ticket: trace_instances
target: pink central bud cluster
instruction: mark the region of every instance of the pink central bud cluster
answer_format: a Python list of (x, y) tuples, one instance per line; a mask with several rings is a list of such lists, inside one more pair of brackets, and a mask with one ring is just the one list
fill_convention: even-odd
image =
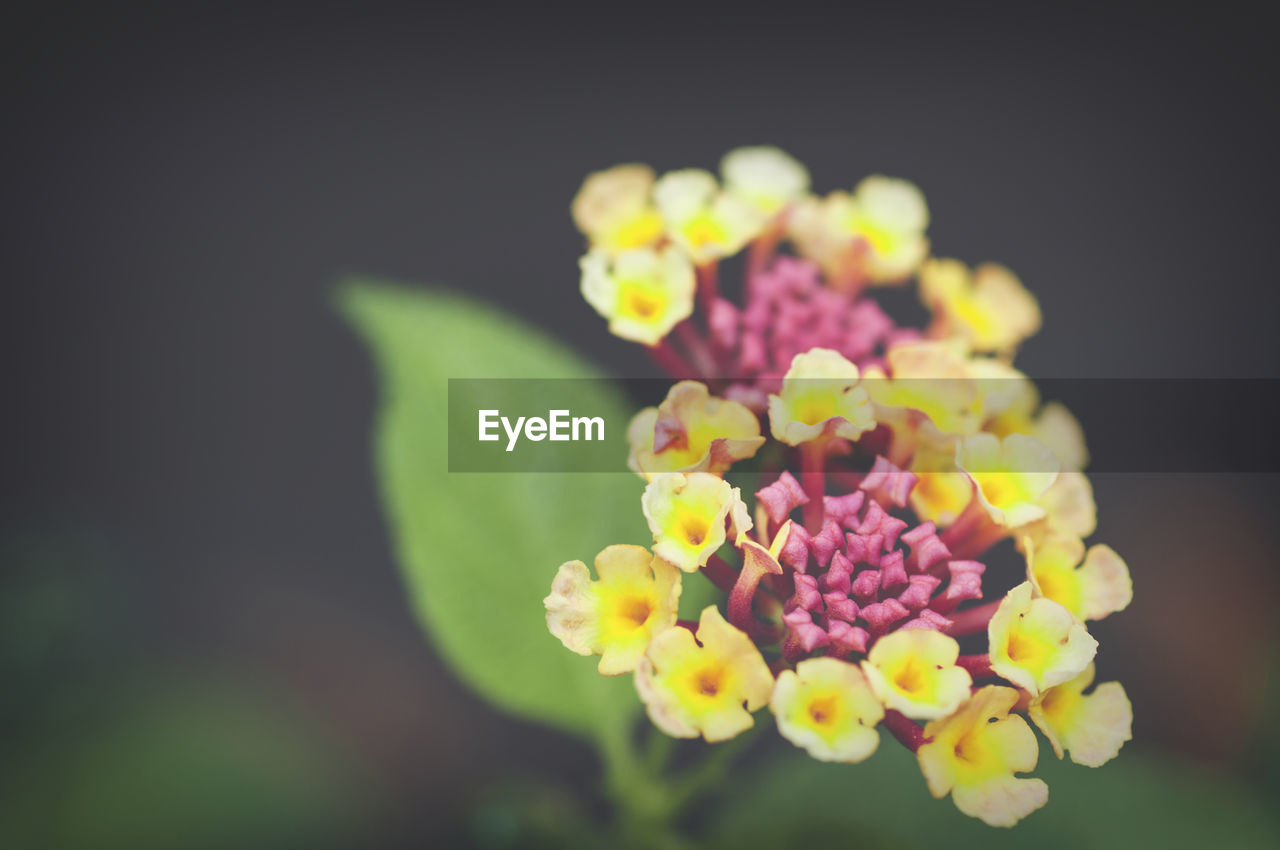
[[(793, 593), (784, 606), (784, 656), (791, 662), (815, 653), (845, 658), (854, 653), (865, 653), (876, 639), (899, 628), (945, 630), (953, 624), (949, 616), (963, 600), (982, 598), (983, 563), (953, 558), (930, 521), (912, 528), (884, 507), (904, 507), (916, 477), (896, 469), (881, 458), (855, 491), (839, 497), (823, 496), (824, 515), (821, 530), (815, 535), (794, 524), (779, 559), (791, 577)], [(778, 481), (755, 494), (775, 525), (781, 523), (791, 511), (809, 500), (794, 478), (785, 471)]]
[(796, 355), (817, 347), (835, 350), (861, 368), (871, 365), (890, 345), (920, 337), (918, 330), (899, 328), (874, 299), (862, 297), (856, 292), (840, 292), (823, 283), (818, 268), (811, 262), (783, 255), (777, 256), (767, 268), (747, 276), (746, 308), (740, 308), (720, 296), (712, 300), (707, 318), (710, 339), (723, 373), (739, 379), (726, 394), (761, 410), (767, 392), (776, 392), (783, 376)]

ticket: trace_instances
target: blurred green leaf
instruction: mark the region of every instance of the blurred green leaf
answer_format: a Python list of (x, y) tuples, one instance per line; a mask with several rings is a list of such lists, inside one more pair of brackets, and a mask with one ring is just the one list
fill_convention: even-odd
[[(628, 474), (448, 473), (446, 424), (449, 378), (600, 378), (602, 374), (558, 342), (511, 317), (472, 300), (438, 291), (417, 291), (369, 282), (353, 282), (342, 290), (341, 307), (372, 348), (381, 375), (383, 401), (376, 429), (376, 466), (392, 534), (419, 620), (457, 674), (486, 698), (509, 712), (616, 745), (629, 727), (639, 704), (629, 677), (606, 679), (596, 672), (597, 660), (571, 654), (547, 631), (542, 603), (558, 566), (568, 559), (590, 560), (608, 543), (647, 541), (639, 501), (642, 482)], [(592, 399), (593, 413), (612, 423), (627, 423), (631, 406), (619, 395)], [(545, 452), (571, 451), (572, 443), (545, 443)], [(621, 428), (613, 428), (619, 452), (626, 453)]]
[(796, 752), (783, 755), (730, 792), (711, 830), (715, 847), (734, 848), (800, 846), (806, 841), (841, 841), (863, 848), (1034, 848), (1046, 850), (1085, 848), (1271, 848), (1280, 845), (1276, 825), (1268, 816), (1265, 800), (1257, 791), (1206, 766), (1130, 751), (1101, 768), (1092, 769), (1057, 760), (1044, 745), (1036, 774), (1050, 785), (1049, 804), (1011, 829), (993, 829), (958, 812), (949, 798), (935, 801), (928, 793), (913, 755), (886, 738), (873, 758), (859, 765), (822, 764)]

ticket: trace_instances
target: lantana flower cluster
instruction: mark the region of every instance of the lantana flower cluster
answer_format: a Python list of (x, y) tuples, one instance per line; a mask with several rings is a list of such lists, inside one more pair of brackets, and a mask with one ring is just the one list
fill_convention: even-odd
[[(598, 656), (601, 675), (631, 674), (653, 724), (671, 736), (725, 742), (753, 726), (767, 707), (781, 736), (819, 760), (856, 763), (876, 751), (884, 731), (915, 754), (929, 792), (993, 826), (1010, 826), (1048, 801), (1047, 785), (1029, 774), (1038, 764), (1037, 728), (1057, 756), (1094, 768), (1113, 758), (1130, 736), (1133, 710), (1119, 682), (1094, 683), (1098, 645), (1086, 624), (1125, 609), (1133, 595), (1127, 565), (1110, 547), (1085, 543), (1097, 526), (1083, 433), (1062, 405), (1042, 402), (1033, 382), (1011, 364), (1017, 347), (1041, 325), (1038, 303), (1008, 268), (930, 257), (928, 210), (920, 190), (906, 181), (872, 175), (850, 190), (814, 196), (806, 168), (781, 150), (757, 146), (729, 152), (719, 175), (691, 168), (658, 176), (644, 165), (622, 165), (588, 177), (573, 204), (573, 217), (589, 243), (581, 264), (581, 291), (617, 336), (642, 344), (675, 381), (662, 404), (638, 412), (628, 429), (630, 467), (647, 481), (640, 507), (653, 535), (647, 546), (615, 544), (596, 555), (594, 576), (581, 560), (561, 565), (545, 603), (550, 631), (575, 653)], [(877, 304), (875, 290), (913, 280), (933, 320), (923, 329), (900, 328)], [(726, 597), (689, 622), (677, 616), (683, 576), (702, 572)], [(1025, 563), (1025, 579), (1012, 587), (990, 588), (983, 557), (1009, 539)], [(726, 476), (735, 463), (763, 458), (772, 440), (765, 485), (745, 496)], [(720, 264), (737, 253), (745, 260), (739, 304), (720, 294)]]

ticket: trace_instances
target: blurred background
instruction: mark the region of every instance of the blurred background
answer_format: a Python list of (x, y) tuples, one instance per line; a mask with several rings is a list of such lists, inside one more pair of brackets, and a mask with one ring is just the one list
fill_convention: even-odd
[[(377, 391), (367, 354), (330, 306), (333, 282), (351, 271), (458, 288), (526, 317), (621, 376), (653, 375), (642, 351), (614, 339), (576, 293), (579, 243), (567, 206), (585, 173), (622, 161), (714, 168), (722, 152), (741, 144), (779, 144), (807, 163), (824, 193), (876, 172), (913, 179), (928, 196), (936, 253), (1009, 264), (1039, 298), (1047, 320), (1018, 361), (1034, 377), (1278, 377), (1274, 261), (1277, 57), (1262, 21), (1227, 3), (1198, 14), (1114, 8), (1104, 13), (892, 4), (819, 13), (792, 2), (766, 10), (463, 8), (32, 3), (5, 11), (3, 62), (3, 361), (7, 370), (0, 548), (0, 845), (35, 848), (519, 846), (522, 838), (508, 790), (532, 781), (593, 803), (597, 768), (588, 750), (556, 734), (502, 717), (458, 686), (420, 635), (392, 560), (367, 450)], [(1135, 605), (1097, 627), (1103, 675), (1124, 681), (1136, 707), (1134, 750), (1157, 755), (1265, 802), (1279, 792), (1276, 476), (1171, 473), (1162, 475), (1103, 474), (1095, 479), (1102, 539), (1127, 557), (1136, 581)], [(1087, 429), (1176, 427), (1178, 423), (1084, 422)], [(1187, 434), (1187, 441), (1231, 439), (1232, 410), (1216, 434)]]

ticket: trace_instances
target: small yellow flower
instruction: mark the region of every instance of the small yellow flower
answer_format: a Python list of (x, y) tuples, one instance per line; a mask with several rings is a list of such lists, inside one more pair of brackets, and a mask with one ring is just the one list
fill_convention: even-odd
[(786, 670), (779, 675), (770, 704), (781, 735), (820, 761), (857, 763), (870, 756), (878, 746), (879, 735), (875, 727), (883, 717), (884, 709), (871, 690), (863, 674), (856, 665), (829, 656), (800, 661), (795, 671)]
[(774, 146), (740, 147), (726, 154), (721, 161), (720, 168), (726, 190), (766, 216), (773, 216), (790, 203), (805, 195), (809, 189), (810, 179), (807, 169), (790, 155)]
[(1081, 472), (1064, 470), (1038, 500), (1037, 504), (1044, 513), (1043, 518), (1032, 523), (1018, 532), (1037, 542), (1055, 536), (1069, 536), (1083, 539), (1093, 534), (1096, 528), (1096, 506), (1091, 485), (1086, 476)]
[(581, 258), (581, 291), (588, 303), (609, 321), (609, 330), (620, 338), (655, 346), (680, 322), (692, 314), (696, 280), (693, 268), (679, 251), (668, 248), (657, 250), (645, 248), (623, 252), (611, 258), (602, 251), (592, 251)]
[(1027, 560), (1028, 577), (1037, 593), (1060, 604), (1081, 620), (1098, 620), (1126, 608), (1133, 598), (1132, 581), (1126, 563), (1107, 545), (1097, 544), (1086, 549), (1078, 538), (1054, 535), (1038, 543), (1026, 538), (1020, 543)]
[(1037, 331), (1042, 323), (1038, 302), (1008, 269), (994, 264), (979, 265), (972, 274), (962, 262), (949, 259), (933, 259), (923, 265), (920, 275), (920, 297), (934, 313), (945, 334), (961, 336), (977, 351), (1008, 351)]
[(711, 396), (703, 383), (685, 380), (673, 385), (662, 404), (642, 410), (634, 417), (627, 430), (627, 438), (630, 446), (629, 467), (647, 478), (661, 472), (682, 472), (707, 471), (719, 474), (725, 472), (734, 461), (752, 457), (764, 441), (757, 416), (740, 403)]
[(780, 395), (769, 395), (769, 416), (772, 433), (775, 438), (792, 446), (831, 435), (853, 440), (875, 427), (873, 408), (867, 393), (859, 384), (858, 368), (837, 352), (829, 349), (815, 348), (795, 356), (784, 378)]
[(1063, 470), (1079, 470), (1088, 464), (1088, 454), (1080, 424), (1065, 406), (1055, 401), (1041, 406), (1039, 394), (1034, 384), (1023, 372), (997, 359), (978, 356), (968, 361), (968, 370), (977, 383), (982, 400), (983, 429), (1001, 438), (1015, 433), (1035, 437), (1051, 449)]
[(1028, 714), (1049, 740), (1059, 759), (1069, 750), (1072, 761), (1086, 766), (1097, 767), (1114, 758), (1125, 743), (1132, 738), (1132, 707), (1122, 685), (1115, 681), (1099, 685), (1089, 696), (1083, 693), (1094, 680), (1095, 668), (1092, 662), (1081, 674), (1069, 681), (1045, 691), (1031, 701)]
[(902, 410), (920, 411), (930, 421), (939, 435), (964, 435), (978, 431), (982, 404), (978, 381), (973, 380), (962, 352), (952, 343), (937, 341), (919, 341), (896, 345), (887, 352), (886, 359), (891, 377), (887, 377), (881, 369), (868, 369), (863, 384), (876, 406), (877, 419), (888, 421), (891, 427), (905, 427), (905, 422), (900, 414)]
[(1068, 681), (1084, 670), (1094, 657), (1098, 644), (1082, 623), (1060, 604), (1048, 598), (1034, 598), (1031, 582), (1025, 582), (1010, 590), (988, 624), (990, 663), (993, 671), (1034, 695), (1045, 689)]
[(942, 455), (931, 455), (918, 452), (913, 459), (910, 471), (917, 476), (917, 481), (909, 496), (911, 507), (921, 519), (933, 522), (940, 527), (948, 526), (958, 518), (972, 499), (972, 486), (969, 480), (963, 473), (956, 471), (952, 458)]
[(642, 507), (655, 541), (653, 549), (655, 554), (685, 572), (696, 572), (726, 540), (726, 518), (735, 503), (741, 501), (738, 490), (716, 475), (703, 472), (661, 474), (651, 480), (642, 496)]
[(1051, 451), (1036, 439), (1018, 434), (1009, 435), (1002, 440), (990, 434), (980, 433), (965, 437), (956, 448), (956, 464), (975, 484), (975, 494), (994, 524), (1007, 529), (1017, 528), (1046, 517), (1046, 509), (1038, 502), (1058, 477), (1058, 462)]
[(670, 238), (687, 251), (695, 264), (702, 265), (736, 253), (761, 230), (765, 220), (755, 209), (735, 196), (721, 191), (713, 175), (701, 169), (686, 169), (665, 174), (654, 185), (654, 197)]
[(600, 579), (593, 581), (585, 563), (571, 560), (561, 566), (553, 582), (551, 594), (544, 600), (549, 630), (570, 650), (581, 655), (600, 654), (599, 672), (605, 675), (618, 675), (635, 669), (654, 635), (674, 625), (681, 588), (680, 575), (676, 569), (640, 546), (612, 545), (601, 551), (595, 559), (595, 570)]
[(1009, 713), (1019, 698), (1018, 691), (1008, 687), (988, 686), (976, 692), (957, 712), (946, 718), (928, 723), (923, 731), (927, 741), (917, 750), (917, 758), (932, 795), (940, 799), (950, 792), (959, 811), (993, 826), (1008, 827), (1047, 803), (1048, 787), (1042, 780), (1014, 776), (1034, 769), (1038, 760), (1038, 748), (1034, 733), (1023, 718)]
[(574, 199), (571, 210), (576, 225), (593, 246), (612, 254), (654, 244), (662, 234), (662, 220), (650, 197), (655, 175), (650, 167), (639, 164), (625, 164), (588, 175)]
[(878, 639), (862, 663), (862, 668), (873, 691), (885, 706), (912, 718), (933, 719), (944, 717), (954, 711), (968, 697), (972, 679), (966, 670), (956, 665), (959, 654), (959, 646), (955, 639), (936, 631), (924, 629), (901, 629)]
[(748, 636), (725, 621), (715, 606), (709, 606), (702, 612), (696, 636), (683, 627), (670, 628), (655, 637), (637, 668), (635, 679), (637, 690), (654, 724), (669, 735), (688, 738), (702, 736), (711, 743), (733, 738), (753, 725), (752, 712), (768, 703), (775, 682), (765, 661)]
[(924, 234), (930, 217), (920, 190), (908, 181), (873, 175), (864, 179), (851, 194), (836, 191), (822, 199), (812, 199), (798, 205), (791, 221), (790, 234), (801, 253), (817, 262), (833, 277), (842, 277), (853, 264), (872, 283), (894, 283), (906, 279), (917, 269), (928, 253), (928, 241)]
[(1036, 438), (1050, 448), (1058, 459), (1063, 470), (1079, 470), (1087, 466), (1089, 457), (1082, 429), (1079, 422), (1069, 409), (1059, 402), (1050, 402), (1041, 408), (1038, 414), (1031, 423), (1027, 433)]
[(928, 241), (923, 234), (930, 220), (924, 197), (918, 188), (908, 181), (880, 176), (869, 176), (859, 183), (854, 192), (855, 209), (850, 221), (853, 231), (868, 247), (867, 267), (870, 280), (877, 282), (893, 282), (907, 277), (917, 269), (928, 252)]

